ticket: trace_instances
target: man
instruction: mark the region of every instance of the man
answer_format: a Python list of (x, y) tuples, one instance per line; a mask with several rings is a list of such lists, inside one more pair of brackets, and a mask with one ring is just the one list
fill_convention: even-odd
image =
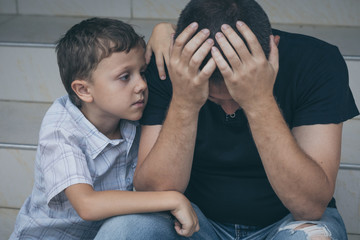
[[(149, 102), (144, 113), (138, 164), (134, 179), (136, 190), (176, 190), (182, 192), (193, 202), (199, 219), (200, 231), (192, 235), (194, 239), (299, 239), (346, 239), (346, 231), (333, 199), (336, 177), (340, 161), (342, 122), (358, 114), (349, 86), (346, 65), (337, 48), (314, 38), (274, 30), (272, 36), (266, 15), (255, 1), (248, 0), (226, 1), (204, 0), (191, 0), (183, 11), (178, 22), (176, 38), (171, 50), (168, 68), (170, 80), (160, 80), (153, 60), (148, 69)], [(159, 229), (158, 235), (170, 240), (176, 236), (167, 231), (171, 225), (158, 225), (159, 218), (153, 218), (150, 222), (157, 226), (146, 230), (153, 233)], [(143, 220), (138, 226), (147, 225)]]

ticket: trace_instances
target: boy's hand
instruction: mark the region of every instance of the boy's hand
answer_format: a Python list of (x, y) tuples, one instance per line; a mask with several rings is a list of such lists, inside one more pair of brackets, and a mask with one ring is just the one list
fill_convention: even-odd
[(170, 52), (169, 52), (176, 26), (174, 24), (168, 23), (163, 22), (156, 25), (153, 30), (149, 40), (147, 44), (145, 56), (147, 65), (149, 64), (153, 51), (154, 53), (157, 67), (159, 74), (160, 79), (165, 80), (166, 76), (164, 64), (168, 65), (169, 61)]
[(216, 33), (216, 39), (230, 64), (228, 64), (218, 50), (214, 46), (212, 49), (212, 55), (218, 67), (224, 78), (225, 83), (232, 97), (245, 111), (266, 102), (269, 98), (273, 98), (273, 88), (278, 70), (278, 50), (273, 36), (270, 37), (270, 43), (271, 49), (268, 61), (254, 33), (243, 22), (237, 22), (237, 28), (246, 41), (250, 50), (245, 46), (245, 44), (235, 31), (229, 26), (224, 24), (222, 27), (222, 33)]
[(206, 101), (209, 93), (209, 78), (214, 71), (216, 67), (215, 61), (211, 58), (206, 64), (200, 72), (199, 68), (204, 59), (210, 51), (214, 43), (212, 39), (208, 39), (209, 35), (209, 30), (205, 29), (201, 30), (191, 39), (198, 27), (197, 23), (192, 23), (180, 34), (172, 45), (170, 53), (170, 63), (168, 67), (169, 72), (173, 87), (173, 98), (172, 102), (177, 102), (183, 109), (199, 110)]
[(176, 199), (178, 203), (177, 202), (176, 207), (175, 209), (171, 211), (171, 213), (177, 220), (175, 223), (175, 229), (178, 234), (185, 237), (189, 237), (191, 236), (200, 229), (198, 219), (196, 214), (189, 201), (185, 196), (180, 193), (176, 192)]

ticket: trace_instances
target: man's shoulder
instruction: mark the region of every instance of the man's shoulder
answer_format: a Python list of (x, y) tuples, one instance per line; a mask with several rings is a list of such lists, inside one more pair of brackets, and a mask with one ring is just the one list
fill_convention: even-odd
[(308, 49), (312, 51), (316, 49), (318, 51), (326, 51), (329, 49), (337, 49), (337, 47), (329, 43), (324, 40), (311, 36), (298, 33), (288, 32), (276, 29), (273, 29), (273, 34), (276, 35), (280, 36), (280, 48), (282, 47), (290, 49), (297, 49), (301, 50), (304, 49)]
[(337, 46), (331, 44), (323, 40), (310, 36), (297, 33), (286, 32), (281, 30), (273, 29), (273, 34), (280, 36), (279, 51), (280, 62), (282, 66), (294, 68), (294, 67), (301, 68), (308, 66), (316, 66), (321, 63), (322, 66), (326, 66), (331, 65), (335, 63), (339, 63), (344, 61), (342, 56)]

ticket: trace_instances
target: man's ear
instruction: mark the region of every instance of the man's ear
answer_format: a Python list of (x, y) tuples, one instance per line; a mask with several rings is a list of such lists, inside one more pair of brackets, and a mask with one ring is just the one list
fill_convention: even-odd
[(77, 79), (72, 82), (71, 87), (72, 89), (80, 99), (84, 102), (85, 102), (89, 103), (93, 101), (93, 96), (92, 98), (91, 92), (89, 88), (89, 82), (85, 80), (81, 80)]

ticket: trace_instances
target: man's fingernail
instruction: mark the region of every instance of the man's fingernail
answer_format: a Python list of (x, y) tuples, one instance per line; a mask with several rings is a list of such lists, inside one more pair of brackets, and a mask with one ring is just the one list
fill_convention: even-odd
[(224, 30), (225, 30), (229, 28), (229, 25), (225, 24), (224, 24), (220, 27)]
[(193, 28), (196, 28), (198, 24), (195, 22), (191, 24), (192, 29)]
[(207, 29), (202, 29), (201, 32), (202, 30), (203, 34), (207, 35), (210, 31)]
[(216, 34), (216, 38), (220, 38), (223, 37), (223, 34), (219, 32), (217, 33)]
[(160, 79), (161, 77), (161, 80), (165, 80), (166, 78), (166, 76), (165, 75), (161, 75)]
[(238, 27), (240, 27), (244, 25), (244, 22), (240, 21), (236, 21), (238, 22), (236, 23)]

